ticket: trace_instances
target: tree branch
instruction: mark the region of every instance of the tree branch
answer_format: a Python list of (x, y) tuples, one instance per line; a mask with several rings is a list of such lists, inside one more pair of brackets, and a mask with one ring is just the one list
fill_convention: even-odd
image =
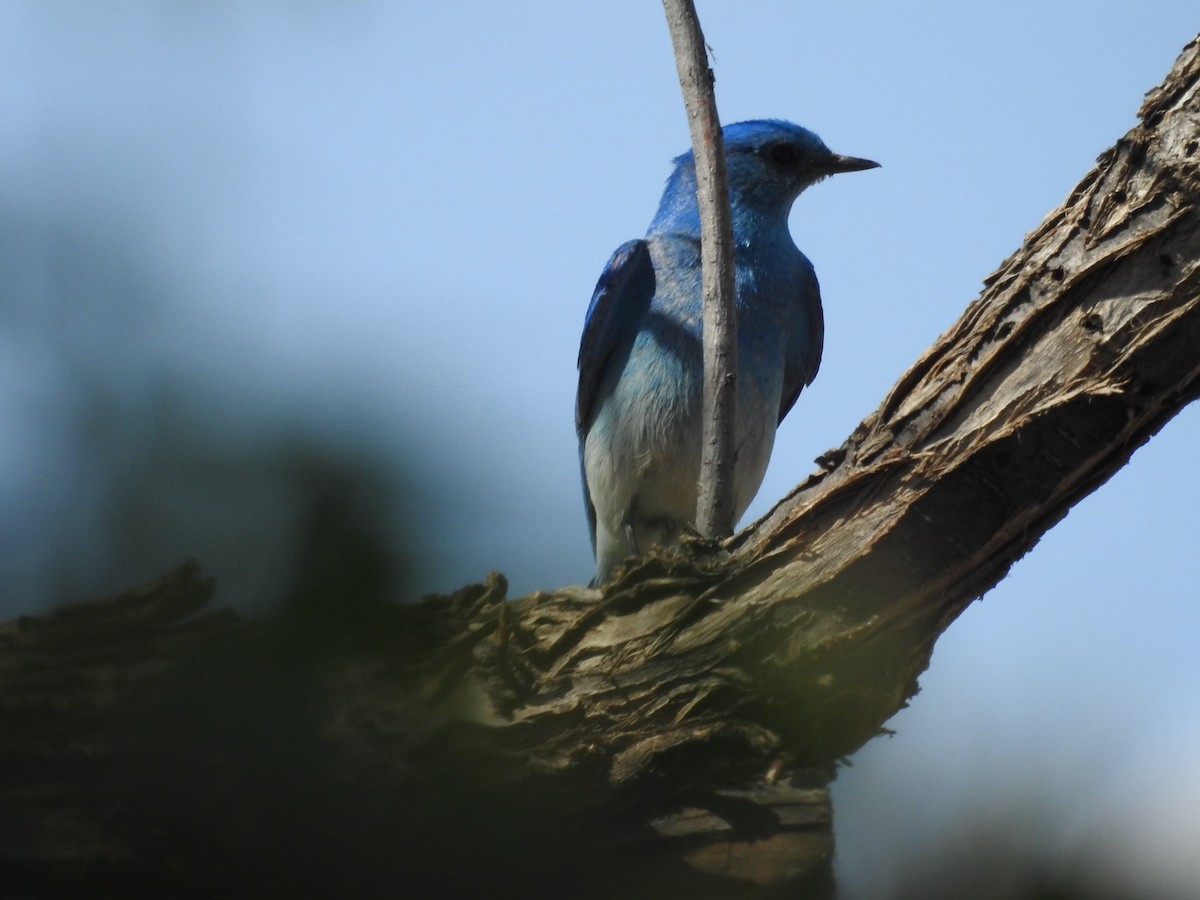
[(1141, 108), (1141, 119), (987, 281), (986, 288), (825, 464), (762, 520), (726, 542), (702, 541), (640, 560), (600, 591), (572, 587), (506, 602), (502, 577), (415, 606), (369, 605), (248, 623), (215, 613), (196, 615), (208, 589), (193, 569), (120, 599), (0, 627), (0, 883), (11, 893), (46, 893), (47, 884), (95, 897), (100, 888), (294, 893), (410, 891), (425, 896), (744, 896), (741, 885), (828, 886), (832, 841), (826, 788), (837, 760), (871, 738), (914, 691), (938, 635), (1076, 502), (1101, 484), (1200, 389), (1200, 45), (1194, 40)]
[(713, 73), (709, 67), (705, 41), (692, 0), (663, 0), (691, 135), (696, 172), (697, 194), (701, 225), (703, 313), (703, 420), (701, 470), (699, 474), (696, 528), (703, 536), (721, 538), (732, 534), (735, 513), (736, 337), (736, 319), (733, 239), (723, 138), (715, 101)]

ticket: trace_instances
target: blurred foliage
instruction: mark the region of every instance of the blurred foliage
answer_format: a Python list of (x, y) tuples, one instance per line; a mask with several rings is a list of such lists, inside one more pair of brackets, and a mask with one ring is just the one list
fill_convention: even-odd
[(157, 575), (195, 556), (220, 581), (222, 601), (242, 609), (262, 610), (302, 591), (334, 591), (346, 596), (395, 594), (415, 560), (405, 555), (403, 462), (324, 409), (272, 403), (269, 395), (253, 386), (263, 372), (227, 372), (219, 379), (195, 362), (222, 358), (221, 346), (198, 347), (169, 291), (148, 267), (135, 264), (128, 236), (11, 211), (0, 217), (0, 350), (9, 369), (0, 396), (0, 416), (8, 437), (0, 443), (0, 535), (0, 615), (10, 615), (113, 592)]

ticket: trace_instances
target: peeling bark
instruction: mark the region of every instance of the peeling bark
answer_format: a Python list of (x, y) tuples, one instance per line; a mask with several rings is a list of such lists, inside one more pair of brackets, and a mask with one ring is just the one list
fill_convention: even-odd
[(202, 610), (211, 587), (190, 567), (139, 593), (0, 628), (0, 884), (34, 894), (191, 887), (194, 892), (285, 887), (298, 894), (417, 891), (426, 896), (760, 896), (765, 889), (826, 891), (832, 845), (827, 787), (837, 761), (871, 739), (914, 692), (938, 635), (1083, 497), (1100, 485), (1200, 390), (1200, 43), (1193, 41), (1142, 107), (1140, 120), (986, 282), (984, 293), (899, 381), (877, 410), (768, 516), (723, 543), (692, 540), (680, 552), (639, 559), (601, 591), (570, 587), (506, 602), (502, 577), (409, 607), (363, 605), (347, 618), (308, 609), (256, 623)]

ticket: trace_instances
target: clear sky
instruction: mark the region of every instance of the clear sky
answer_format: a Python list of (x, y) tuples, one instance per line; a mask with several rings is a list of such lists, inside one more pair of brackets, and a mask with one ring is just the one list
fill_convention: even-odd
[[(661, 6), (649, 0), (566, 3), (277, 2), (69, 4), (0, 1), (0, 470), (0, 584), (8, 613), (37, 606), (64, 555), (103, 562), (105, 548), (87, 543), (106, 521), (90, 441), (104, 432), (75, 426), (98, 402), (136, 410), (168, 385), (183, 386), (228, 419), (233, 442), (296, 428), (368, 446), (410, 480), (419, 590), (447, 590), (501, 569), (517, 593), (587, 580), (591, 566), (573, 430), (576, 350), (586, 304), (609, 252), (647, 227), (671, 160), (689, 141)], [(749, 517), (763, 513), (873, 409), (896, 378), (978, 293), (981, 281), (1069, 191), (1103, 150), (1132, 126), (1143, 93), (1159, 82), (1197, 27), (1196, 2), (821, 3), (745, 1), (700, 3), (723, 120), (786, 117), (816, 130), (835, 151), (880, 160), (882, 169), (827, 180), (797, 202), (791, 228), (821, 277), (828, 329), (822, 371), (781, 428), (770, 471)], [(1109, 484), (1083, 503), (940, 641), (918, 697), (838, 780), (839, 877), (850, 896), (874, 896), (971, 827), (998, 829), (1062, 866), (1100, 849), (1115, 867), (1160, 878), (1163, 893), (1200, 881), (1200, 624), (1197, 543), (1200, 497), (1193, 463), (1200, 425), (1194, 408), (1179, 416)], [(105, 464), (136, 467), (116, 446)]]

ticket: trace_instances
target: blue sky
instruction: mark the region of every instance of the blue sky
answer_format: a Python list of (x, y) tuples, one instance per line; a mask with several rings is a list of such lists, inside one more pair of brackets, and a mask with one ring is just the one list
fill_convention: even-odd
[[(573, 433), (575, 357), (587, 299), (609, 252), (647, 227), (672, 158), (687, 148), (687, 130), (660, 4), (612, 0), (602, 4), (264, 3), (0, 4), (0, 208), (12, 223), (0, 237), (23, 279), (0, 307), (0, 522), (9, 574), (33, 605), (67, 533), (79, 542), (102, 521), (102, 496), (85, 476), (88, 449), (62, 421), (82, 408), (78, 360), (100, 381), (89, 388), (133, 405), (152, 382), (185, 383), (249, 434), (298, 427), (359, 441), (418, 481), (420, 590), (446, 590), (501, 569), (517, 593), (587, 580), (591, 564)], [(762, 514), (873, 409), (896, 378), (978, 293), (981, 281), (1068, 192), (1101, 152), (1133, 125), (1143, 93), (1159, 82), (1196, 27), (1194, 2), (1009, 4), (745, 2), (700, 4), (723, 120), (786, 117), (816, 130), (835, 151), (878, 159), (882, 169), (827, 180), (797, 202), (791, 228), (821, 277), (828, 327), (821, 373), (781, 428), (768, 476), (749, 515)], [(853, 896), (882, 896), (905, 863), (933, 854), (984, 809), (999, 823), (1038, 810), (1022, 839), (1061, 860), (1098, 848), (1114, 863), (1153, 870), (1167, 892), (1200, 876), (1193, 846), (1200, 845), (1200, 619), (1195, 548), (1200, 500), (1192, 463), (1200, 422), (1188, 409), (1104, 488), (1083, 503), (941, 640), (914, 704), (891, 723), (897, 736), (871, 743), (837, 782), (840, 877)], [(57, 268), (44, 223), (64, 223), (119, 263), (112, 284)], [(107, 308), (130, 269), (156, 300), (133, 315)], [(46, 285), (69, 286), (70, 305), (44, 309)]]

